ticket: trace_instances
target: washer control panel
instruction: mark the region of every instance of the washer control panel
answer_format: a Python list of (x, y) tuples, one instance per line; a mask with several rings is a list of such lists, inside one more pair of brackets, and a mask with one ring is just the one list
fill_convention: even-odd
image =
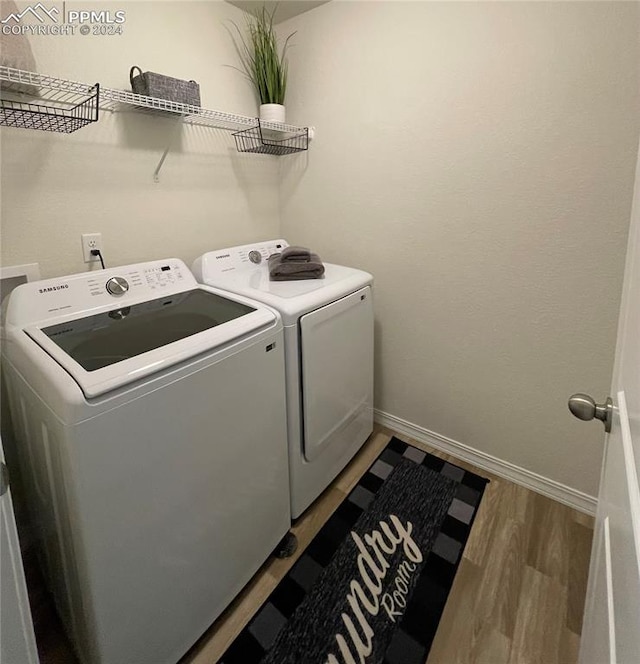
[(125, 268), (115, 269), (116, 274), (105, 280), (100, 278), (100, 272), (91, 273), (87, 280), (89, 294), (94, 297), (102, 296), (105, 292), (112, 296), (119, 297), (128, 292), (135, 293), (141, 293), (147, 290), (152, 294), (158, 292), (160, 297), (163, 292), (174, 286), (181, 285), (185, 280), (185, 274), (191, 275), (182, 263), (174, 260), (164, 263), (156, 262)]
[(31, 282), (20, 286), (12, 293), (8, 314), (13, 320), (28, 321), (44, 321), (55, 315), (62, 315), (91, 310), (101, 306), (113, 306), (116, 299), (119, 306), (125, 306), (129, 301), (136, 302), (146, 299), (151, 300), (198, 287), (198, 284), (190, 271), (180, 259), (169, 259), (162, 261), (156, 261), (94, 271), (52, 279)]
[(140, 277), (147, 286), (152, 290), (161, 290), (170, 286), (178, 284), (185, 279), (180, 264), (167, 263), (167, 264), (153, 265), (142, 270)]

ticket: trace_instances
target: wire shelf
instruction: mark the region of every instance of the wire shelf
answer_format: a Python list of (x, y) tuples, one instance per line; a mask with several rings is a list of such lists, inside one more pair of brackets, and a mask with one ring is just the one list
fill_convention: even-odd
[(137, 94), (123, 90), (94, 86), (0, 65), (0, 124), (17, 127), (24, 127), (54, 131), (74, 131), (85, 125), (98, 119), (98, 113), (103, 111), (118, 112), (132, 111), (181, 117), (183, 123), (225, 130), (233, 132), (238, 151), (282, 155), (307, 150), (309, 141), (312, 137), (311, 129), (273, 122), (262, 122), (253, 117), (239, 115)]
[[(183, 121), (187, 124), (191, 124), (205, 126), (233, 131), (255, 127), (257, 118), (215, 110), (207, 109), (196, 106), (148, 96), (111, 88), (102, 88), (100, 105), (101, 109), (117, 112), (132, 111), (172, 113), (183, 117)], [(263, 123), (263, 127), (274, 131), (295, 132), (300, 132), (301, 128), (291, 125), (269, 122)]]
[(98, 84), (91, 86), (71, 81), (67, 81), (7, 67), (0, 65), (0, 126), (5, 126), (66, 133), (70, 133), (98, 120), (100, 90)]
[(245, 130), (234, 132), (236, 146), (239, 152), (258, 153), (280, 156), (308, 150), (309, 134), (308, 128), (301, 129), (293, 128), (293, 131), (268, 129), (266, 124), (257, 119), (257, 125)]

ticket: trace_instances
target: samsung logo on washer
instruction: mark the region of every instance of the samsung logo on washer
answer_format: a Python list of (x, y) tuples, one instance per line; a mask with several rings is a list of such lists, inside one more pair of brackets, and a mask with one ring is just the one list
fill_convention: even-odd
[(228, 254), (216, 255), (216, 257), (214, 258), (218, 259), (227, 258), (231, 257), (230, 254), (226, 253)]
[(40, 288), (39, 291), (40, 294), (52, 292), (70, 288), (68, 284), (59, 284), (61, 285), (56, 285), (48, 287)]

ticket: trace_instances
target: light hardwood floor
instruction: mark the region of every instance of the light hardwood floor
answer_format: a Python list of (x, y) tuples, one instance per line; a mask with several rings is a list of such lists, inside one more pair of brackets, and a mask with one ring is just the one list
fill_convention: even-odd
[[(593, 525), (592, 518), (402, 435), (395, 434), (399, 438), (490, 479), (479, 510), (426, 664), (575, 664), (577, 659)], [(267, 597), (321, 527), (394, 434), (388, 429), (376, 425), (374, 433), (354, 460), (321, 497), (292, 528), (299, 540), (298, 554), (286, 560), (269, 560), (248, 586), (190, 652), (182, 659), (180, 664), (215, 664), (235, 637)]]

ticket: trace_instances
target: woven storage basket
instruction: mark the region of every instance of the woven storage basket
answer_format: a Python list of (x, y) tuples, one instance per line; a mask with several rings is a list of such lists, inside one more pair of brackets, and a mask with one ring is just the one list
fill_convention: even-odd
[[(135, 66), (131, 68), (130, 75), (131, 88), (134, 93), (179, 103), (200, 106), (200, 94), (199, 85), (193, 80), (187, 81), (148, 71), (143, 73), (139, 67)], [(135, 70), (140, 73), (134, 77)]]

